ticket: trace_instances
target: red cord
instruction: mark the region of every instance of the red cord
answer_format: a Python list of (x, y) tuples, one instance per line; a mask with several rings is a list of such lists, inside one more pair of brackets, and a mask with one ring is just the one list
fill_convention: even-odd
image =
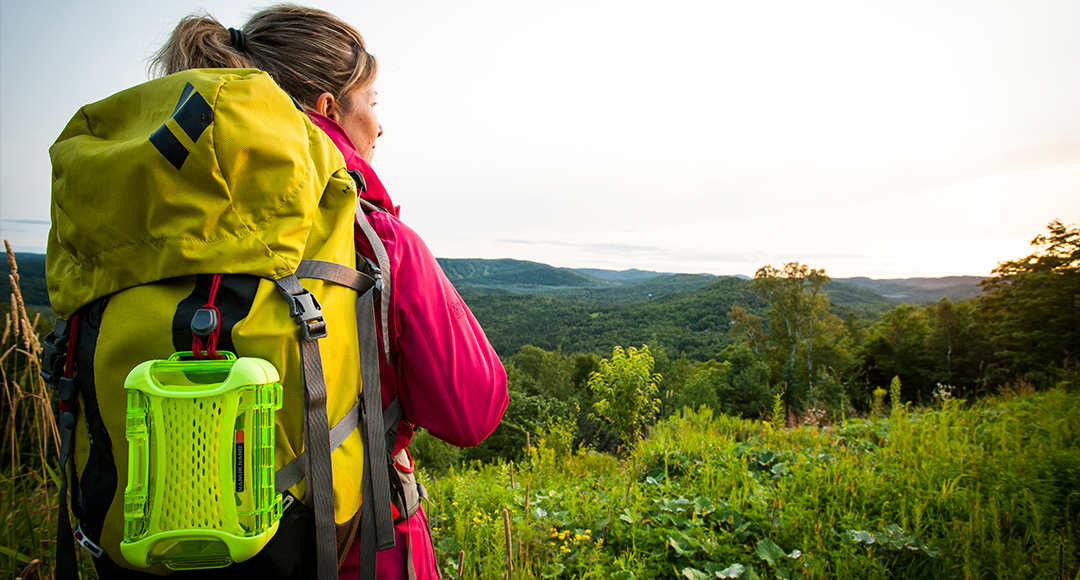
[(193, 335), (192, 351), (195, 359), (224, 359), (224, 356), (219, 356), (216, 350), (216, 346), (219, 335), (221, 316), (220, 310), (214, 305), (221, 278), (221, 274), (214, 274), (207, 302), (202, 308), (208, 308), (214, 311), (217, 317), (218, 325), (207, 338), (205, 355), (202, 351), (204, 347), (203, 340), (199, 337)]
[[(76, 352), (76, 348), (78, 336), (79, 314), (75, 313), (72, 317), (69, 323), (70, 328), (69, 332), (66, 358), (64, 370), (64, 378), (73, 379)], [(75, 405), (74, 401), (66, 401), (60, 400), (58, 406), (61, 411), (75, 411)]]

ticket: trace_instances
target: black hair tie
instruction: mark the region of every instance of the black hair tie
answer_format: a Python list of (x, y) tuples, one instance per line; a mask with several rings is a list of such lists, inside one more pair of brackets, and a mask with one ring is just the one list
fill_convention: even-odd
[(231, 28), (228, 29), (230, 36), (230, 44), (240, 52), (244, 52), (246, 47), (246, 42), (244, 34), (242, 30)]

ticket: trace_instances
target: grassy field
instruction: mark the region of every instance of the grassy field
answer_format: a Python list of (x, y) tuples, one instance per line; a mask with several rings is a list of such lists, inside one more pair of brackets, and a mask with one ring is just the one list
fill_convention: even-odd
[(443, 572), (450, 578), (503, 578), (511, 560), (513, 578), (1080, 578), (1077, 547), (1080, 506), (1080, 394), (1063, 387), (1045, 392), (1016, 389), (972, 406), (953, 400), (934, 410), (897, 410), (888, 417), (852, 420), (830, 427), (804, 426), (777, 429), (771, 424), (713, 415), (707, 408), (656, 425), (645, 440), (623, 459), (588, 452), (559, 453), (541, 441), (534, 445), (527, 465), (495, 464), (453, 469), (442, 478), (428, 478), (436, 544), (443, 556)]
[[(974, 404), (948, 399), (932, 409), (893, 408), (871, 418), (850, 419), (830, 426), (793, 426), (714, 415), (710, 410), (689, 411), (653, 427), (645, 440), (621, 457), (568, 448), (566, 433), (535, 437), (523, 466), (506, 463), (459, 465), (438, 478), (420, 471), (432, 498), (428, 507), (445, 578), (744, 578), (1011, 578), (1080, 579), (1078, 524), (1080, 510), (1080, 372), (1042, 393), (1022, 383)], [(27, 311), (17, 292), (5, 317), (0, 349), (3, 385), (0, 446), (0, 577), (42, 578), (52, 577), (57, 494), (55, 404), (39, 377), (40, 336), (48, 322)], [(93, 577), (88, 556), (79, 551), (85, 577)]]

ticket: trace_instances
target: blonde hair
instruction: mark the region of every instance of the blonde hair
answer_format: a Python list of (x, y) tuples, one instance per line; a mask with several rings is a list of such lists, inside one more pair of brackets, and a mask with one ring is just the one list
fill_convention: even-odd
[(342, 110), (349, 110), (349, 98), (354, 90), (370, 86), (375, 80), (377, 69), (376, 58), (366, 51), (364, 40), (355, 28), (330, 13), (316, 9), (287, 4), (265, 8), (252, 16), (240, 30), (243, 34), (243, 51), (233, 45), (230, 30), (208, 14), (193, 14), (181, 20), (164, 46), (152, 57), (150, 68), (152, 76), (161, 76), (195, 68), (256, 68), (268, 72), (282, 88), (306, 107), (313, 107), (319, 95), (326, 92), (334, 96)]

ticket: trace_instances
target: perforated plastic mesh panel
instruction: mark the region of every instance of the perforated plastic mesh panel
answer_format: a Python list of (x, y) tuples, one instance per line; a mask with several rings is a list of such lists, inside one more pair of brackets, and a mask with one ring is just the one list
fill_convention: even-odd
[(160, 526), (161, 531), (198, 528), (220, 530), (224, 527), (220, 481), (218, 482), (221, 452), (220, 447), (220, 435), (222, 431), (223, 396), (196, 399), (167, 398), (161, 402), (164, 419), (164, 440), (169, 442), (167, 478), (162, 503)]

